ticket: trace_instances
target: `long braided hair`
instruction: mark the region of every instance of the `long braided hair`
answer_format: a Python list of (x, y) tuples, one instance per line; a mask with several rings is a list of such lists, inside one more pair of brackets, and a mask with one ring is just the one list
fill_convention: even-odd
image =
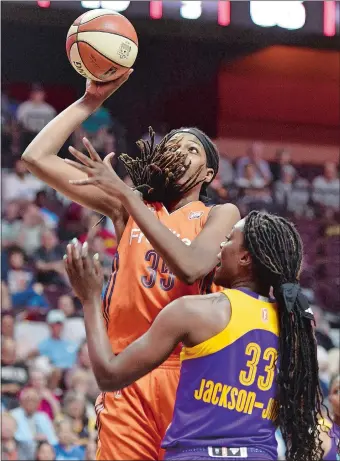
[[(196, 128), (192, 129), (185, 129), (173, 130), (163, 138), (159, 144), (155, 144), (155, 134), (152, 128), (149, 126), (149, 140), (140, 140), (136, 143), (140, 151), (140, 156), (133, 158), (126, 154), (121, 154), (119, 158), (123, 163), (136, 189), (140, 192), (145, 200), (151, 202), (159, 202), (168, 203), (179, 199), (186, 193), (202, 181), (199, 177), (204, 167), (203, 165), (194, 172), (184, 183), (180, 184), (178, 182), (185, 174), (190, 166), (190, 162), (188, 162), (186, 153), (177, 152), (179, 145), (180, 139), (171, 139), (175, 134), (179, 133), (183, 130), (194, 130), (205, 140), (209, 143), (209, 147), (214, 145), (210, 139), (202, 132)], [(206, 149), (207, 161), (207, 166), (213, 168), (216, 176), (218, 168), (218, 156), (217, 149)], [(201, 190), (200, 199), (205, 201), (206, 195), (206, 184), (204, 184)]]
[(258, 274), (259, 281), (273, 287), (274, 295), (278, 304), (280, 324), (278, 371), (277, 379), (279, 410), (278, 420), (286, 447), (286, 461), (318, 461), (322, 459), (324, 453), (322, 449), (318, 421), (323, 403), (323, 399), (318, 376), (318, 367), (316, 343), (312, 324), (313, 316), (308, 306), (308, 301), (301, 292), (298, 282), (303, 256), (303, 245), (299, 234), (293, 225), (284, 218), (257, 211), (253, 211), (246, 217), (244, 231), (245, 246), (252, 256), (256, 274)]

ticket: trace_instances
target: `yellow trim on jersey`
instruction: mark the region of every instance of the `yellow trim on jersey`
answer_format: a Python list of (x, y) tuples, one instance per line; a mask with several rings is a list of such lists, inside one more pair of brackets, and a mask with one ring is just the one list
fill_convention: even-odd
[(318, 422), (318, 423), (322, 430), (328, 433), (332, 427), (332, 423), (327, 419), (320, 419)]
[(201, 343), (192, 347), (183, 347), (181, 353), (181, 361), (191, 359), (207, 356), (217, 352), (230, 345), (250, 331), (257, 329), (271, 332), (277, 336), (279, 333), (279, 327), (278, 314), (276, 304), (255, 298), (239, 290), (228, 290), (220, 291), (230, 300), (231, 310), (231, 318), (229, 323), (226, 328), (216, 335)]

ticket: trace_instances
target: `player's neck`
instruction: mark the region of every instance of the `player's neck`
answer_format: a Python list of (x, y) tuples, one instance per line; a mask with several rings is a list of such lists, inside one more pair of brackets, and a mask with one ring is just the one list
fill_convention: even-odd
[(188, 192), (185, 196), (183, 196), (180, 200), (167, 203), (164, 203), (164, 205), (169, 212), (172, 212), (180, 208), (181, 208), (191, 202), (199, 201), (199, 192), (194, 190)]
[(334, 414), (333, 415), (333, 422), (338, 426), (340, 426), (340, 416), (338, 416)]
[(247, 289), (262, 296), (267, 297), (269, 296), (269, 291), (268, 287), (261, 287), (257, 282), (247, 279), (239, 279), (231, 284), (231, 288), (233, 289), (242, 288)]

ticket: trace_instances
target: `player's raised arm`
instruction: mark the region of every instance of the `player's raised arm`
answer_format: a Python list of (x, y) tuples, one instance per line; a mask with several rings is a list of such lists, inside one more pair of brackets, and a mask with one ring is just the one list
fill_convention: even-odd
[[(109, 200), (106, 194), (91, 185), (85, 187), (81, 190), (69, 183), (69, 179), (81, 179), (85, 177), (84, 173), (65, 163), (57, 154), (63, 145), (76, 128), (82, 124), (98, 107), (130, 77), (131, 70), (117, 80), (107, 83), (87, 82), (87, 87), (84, 96), (67, 108), (51, 121), (35, 138), (26, 149), (22, 156), (29, 170), (36, 176), (58, 191), (64, 194), (72, 200), (112, 218), (123, 215), (123, 208), (117, 199)], [(93, 159), (94, 154), (92, 147), (85, 140), (84, 144)], [(126, 211), (124, 220), (127, 216)]]
[(157, 317), (148, 332), (133, 343), (117, 356), (113, 354), (103, 319), (101, 308), (101, 294), (103, 279), (100, 263), (95, 257), (93, 261), (88, 257), (86, 243), (82, 247), (77, 244), (69, 244), (67, 248), (67, 254), (64, 258), (67, 272), (73, 289), (83, 306), (87, 340), (90, 359), (95, 376), (101, 391), (112, 391), (120, 389), (132, 383), (156, 368), (167, 359), (178, 343), (184, 341), (188, 333), (189, 317), (192, 323), (192, 314), (186, 315), (183, 304), (187, 301), (183, 298), (175, 301), (166, 307)]

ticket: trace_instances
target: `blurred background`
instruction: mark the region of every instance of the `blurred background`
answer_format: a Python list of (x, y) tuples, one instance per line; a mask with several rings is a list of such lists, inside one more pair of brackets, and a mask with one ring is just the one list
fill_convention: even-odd
[[(134, 74), (126, 85), (74, 133), (59, 155), (68, 157), (67, 145), (81, 147), (80, 140), (86, 134), (103, 157), (110, 151), (136, 153), (135, 141), (146, 135), (149, 124), (156, 130), (158, 141), (168, 130), (182, 126), (198, 126), (216, 141), (221, 155), (220, 171), (209, 189), (212, 203), (234, 202), (244, 215), (252, 209), (263, 209), (289, 217), (295, 222), (304, 239), (305, 255), (301, 284), (315, 311), (321, 385), (327, 402), (329, 378), (339, 371), (340, 286), (339, 156), (340, 134), (340, 3), (333, 1), (294, 2), (270, 1), (47, 1), (1, 1), (2, 54), (1, 135), (2, 160), (1, 349), (2, 459), (94, 459), (96, 433), (94, 407), (97, 390), (88, 357), (81, 307), (74, 297), (63, 269), (62, 260), (66, 244), (75, 236), (81, 241), (88, 239), (91, 250), (99, 253), (108, 277), (116, 247), (115, 231), (111, 222), (105, 221), (93, 230), (98, 216), (59, 195), (28, 173), (19, 158), (25, 147), (51, 119), (83, 93), (86, 82), (72, 68), (66, 57), (65, 40), (68, 28), (79, 15), (92, 8), (106, 7), (119, 11), (132, 21), (139, 36), (140, 46)], [(124, 167), (118, 162), (115, 169), (125, 179)]]

